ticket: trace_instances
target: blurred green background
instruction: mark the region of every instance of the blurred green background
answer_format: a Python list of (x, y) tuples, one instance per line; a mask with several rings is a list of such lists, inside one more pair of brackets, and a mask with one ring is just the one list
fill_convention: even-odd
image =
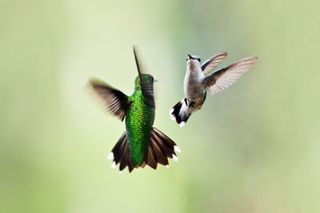
[[(26, 1), (0, 0), (0, 212), (28, 213), (143, 212), (214, 212), (225, 213), (244, 212), (265, 213), (320, 212), (320, 174), (319, 111), (320, 103), (319, 88), (320, 76), (317, 64), (319, 58), (320, 28), (319, 1), (277, 1), (234, 0), (224, 1), (118, 1), (32, 0)], [(160, 81), (155, 84), (157, 108), (155, 126), (175, 140), (182, 150), (178, 162), (171, 162), (170, 168), (159, 167), (156, 171), (149, 168), (139, 169), (130, 174), (126, 171), (121, 174), (111, 169), (106, 157), (124, 130), (124, 124), (100, 109), (96, 101), (85, 88), (88, 78), (97, 76), (129, 95), (133, 90), (133, 81), (137, 74), (132, 51), (132, 44), (138, 45), (145, 69)], [(229, 56), (222, 65), (226, 65), (242, 57), (253, 55), (260, 57), (258, 63), (233, 86), (213, 97), (208, 97), (202, 110), (194, 114), (186, 126), (181, 128), (169, 119), (168, 111), (183, 95), (182, 85), (185, 69), (185, 58), (187, 53), (200, 55), (204, 60), (222, 50), (229, 51)]]

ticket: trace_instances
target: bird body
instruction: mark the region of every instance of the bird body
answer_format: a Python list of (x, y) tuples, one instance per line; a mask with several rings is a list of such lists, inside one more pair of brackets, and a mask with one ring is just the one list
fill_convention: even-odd
[(131, 152), (132, 160), (134, 165), (139, 165), (144, 159), (144, 154), (150, 142), (151, 132), (155, 117), (155, 110), (147, 105), (144, 101), (144, 98), (139, 84), (135, 89), (134, 93), (129, 97), (129, 101), (133, 104), (128, 108), (126, 115), (125, 121), (127, 133), (128, 138), (130, 142), (129, 145)]
[(140, 71), (140, 67), (136, 52), (134, 47), (134, 54), (138, 70), (138, 75), (135, 80), (135, 88), (133, 94), (129, 96), (99, 80), (91, 80), (90, 85), (93, 90), (103, 101), (106, 109), (123, 121), (125, 119), (126, 130), (122, 135), (112, 150), (108, 158), (113, 161), (112, 166), (114, 167), (120, 162), (119, 170), (123, 170), (127, 165), (130, 173), (134, 168), (147, 166), (148, 165), (154, 169), (158, 168), (156, 164), (169, 165), (168, 158), (178, 159), (177, 158), (175, 153), (181, 151), (170, 138), (153, 126), (155, 115), (155, 107), (153, 89), (154, 80), (152, 75), (146, 74), (142, 74)]
[(257, 59), (256, 57), (248, 57), (237, 61), (230, 65), (215, 72), (210, 72), (227, 56), (227, 52), (220, 52), (212, 57), (202, 64), (200, 64), (201, 61), (199, 57), (190, 55), (188, 55), (187, 60), (187, 65), (186, 72), (184, 80), (184, 92), (185, 98), (172, 107), (169, 113), (172, 119), (176, 121), (181, 127), (185, 125), (192, 113), (200, 109), (205, 101), (207, 93), (208, 92), (213, 95), (228, 87), (234, 83), (241, 75), (250, 69), (252, 65), (256, 63)]
[(201, 69), (200, 65), (198, 61), (194, 61), (188, 60), (187, 65), (186, 74), (184, 80), (184, 91), (185, 97), (188, 103), (187, 104), (189, 107), (195, 110), (200, 109), (206, 97), (206, 90), (202, 82), (204, 82), (203, 81), (205, 77)]

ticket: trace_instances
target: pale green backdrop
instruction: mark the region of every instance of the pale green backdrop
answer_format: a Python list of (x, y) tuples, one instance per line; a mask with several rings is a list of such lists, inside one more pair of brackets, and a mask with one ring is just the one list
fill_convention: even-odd
[[(319, 66), (320, 28), (319, 1), (313, 0), (300, 1), (278, 0), (261, 1), (247, 0), (209, 1), (123, 1), (29, 0), (25, 1), (0, 0), (0, 213), (58, 213), (145, 212), (160, 213), (164, 212), (273, 213), (320, 212), (320, 144), (319, 139), (320, 97), (319, 93), (320, 73)], [(86, 88), (88, 77), (99, 77), (128, 94), (133, 91), (133, 81), (137, 74), (132, 52), (132, 44), (138, 45), (146, 72), (152, 73), (159, 82), (155, 84), (157, 112), (155, 126), (173, 138), (182, 150), (178, 162), (170, 162), (170, 168), (159, 167), (156, 171), (149, 168), (139, 169), (130, 174), (126, 171), (121, 174), (111, 169), (106, 157), (124, 130), (124, 124), (109, 114), (103, 112)], [(202, 110), (194, 114), (185, 127), (181, 128), (169, 119), (168, 111), (183, 95), (182, 83), (185, 70), (185, 58), (187, 53), (200, 55), (204, 60), (222, 49), (228, 51), (230, 55), (223, 65), (249, 55), (259, 56), (259, 62), (232, 87), (213, 97), (208, 97)]]

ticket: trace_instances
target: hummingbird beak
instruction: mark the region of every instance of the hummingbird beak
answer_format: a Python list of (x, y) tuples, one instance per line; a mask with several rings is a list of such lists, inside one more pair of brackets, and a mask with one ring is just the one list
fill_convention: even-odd
[(193, 59), (193, 58), (189, 53), (188, 55), (188, 59)]

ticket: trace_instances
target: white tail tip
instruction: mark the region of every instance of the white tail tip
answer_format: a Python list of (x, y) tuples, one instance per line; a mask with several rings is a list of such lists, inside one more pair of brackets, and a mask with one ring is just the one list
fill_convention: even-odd
[(174, 151), (180, 153), (181, 153), (181, 149), (177, 146), (174, 146)]
[(113, 161), (111, 165), (111, 167), (113, 170), (116, 166), (116, 163)]
[(174, 161), (178, 161), (178, 157), (175, 155), (173, 155), (173, 159)]
[(185, 124), (185, 122), (183, 121), (178, 125), (181, 127), (183, 127)]
[(113, 152), (110, 152), (107, 158), (109, 158), (107, 159), (112, 161), (114, 159), (114, 155)]

